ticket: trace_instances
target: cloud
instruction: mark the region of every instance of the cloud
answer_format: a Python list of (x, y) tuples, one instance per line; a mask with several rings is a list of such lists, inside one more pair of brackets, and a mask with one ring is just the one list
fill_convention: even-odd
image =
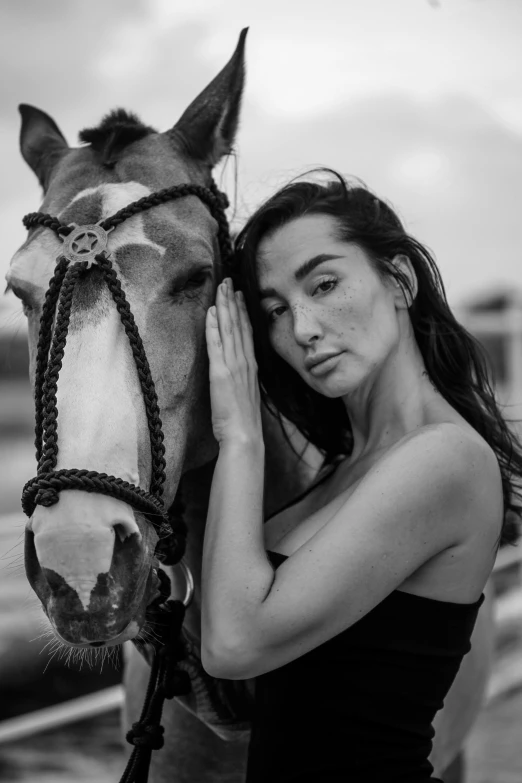
[[(29, 101), (52, 114), (72, 144), (80, 128), (96, 123), (108, 109), (121, 105), (137, 111), (146, 122), (165, 130), (229, 59), (242, 26), (251, 25), (247, 46), (247, 83), (238, 149), (240, 215), (245, 216), (254, 204), (293, 174), (315, 164), (327, 164), (355, 174), (396, 205), (412, 231), (435, 248), (453, 298), (498, 278), (519, 282), (517, 183), (521, 176), (522, 102), (522, 52), (519, 42), (522, 6), (509, 0), (440, 2), (437, 10), (421, 0), (321, 0), (282, 3), (278, 0), (146, 0), (94, 0), (90, 3), (30, 0), (2, 4), (0, 29), (0, 64), (7, 77), (0, 81), (0, 227), (5, 255), (0, 263), (0, 275), (24, 234), (19, 221), (24, 213), (37, 207), (40, 194), (35, 179), (16, 152), (19, 122), (15, 104)], [(233, 166), (229, 165), (224, 180), (232, 188)]]
[(101, 86), (92, 76), (92, 65), (111, 45), (111, 39), (119, 25), (127, 19), (138, 17), (146, 12), (142, 0), (111, 0), (110, 13), (107, 13), (107, 4), (102, 0), (90, 0), (88, 4), (75, 0), (64, 3), (60, 0), (48, 0), (44, 3), (33, 0), (24, 0), (23, 3), (3, 3), (1, 11), (0, 38), (0, 68), (8, 77), (0, 80), (0, 118), (10, 115), (18, 102), (33, 102), (52, 111), (75, 104), (90, 102), (95, 91)]
[(379, 195), (394, 205), (410, 231), (435, 251), (451, 298), (455, 301), (494, 282), (508, 281), (522, 287), (519, 242), (519, 183), (522, 177), (522, 137), (509, 132), (496, 118), (470, 99), (457, 95), (434, 101), (417, 101), (406, 95), (396, 94), (349, 102), (315, 119), (280, 121), (247, 108), (239, 142), (240, 198), (239, 223), (259, 201), (294, 175), (316, 165), (326, 165), (360, 178)]

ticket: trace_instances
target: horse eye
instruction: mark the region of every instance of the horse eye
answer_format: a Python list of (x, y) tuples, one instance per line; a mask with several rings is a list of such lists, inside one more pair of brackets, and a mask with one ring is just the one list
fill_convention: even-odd
[(212, 270), (201, 270), (195, 273), (189, 277), (187, 281), (186, 286), (198, 287), (203, 285), (211, 278), (212, 274)]
[(12, 292), (21, 302), (24, 314), (26, 315), (33, 310), (33, 307), (26, 292), (17, 286), (8, 283), (4, 293)]
[(170, 292), (171, 296), (175, 296), (197, 290), (204, 286), (212, 277), (213, 270), (211, 266), (207, 268), (198, 270), (184, 278), (173, 283)]

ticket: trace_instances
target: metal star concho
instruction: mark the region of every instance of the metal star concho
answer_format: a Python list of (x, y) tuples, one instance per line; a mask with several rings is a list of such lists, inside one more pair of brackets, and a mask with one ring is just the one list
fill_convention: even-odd
[(82, 226), (75, 226), (74, 230), (64, 239), (64, 243), (63, 250), (59, 257), (65, 257), (72, 262), (81, 262), (86, 263), (89, 268), (95, 260), (96, 255), (100, 254), (106, 250), (108, 242), (108, 232), (98, 225), (84, 225)]

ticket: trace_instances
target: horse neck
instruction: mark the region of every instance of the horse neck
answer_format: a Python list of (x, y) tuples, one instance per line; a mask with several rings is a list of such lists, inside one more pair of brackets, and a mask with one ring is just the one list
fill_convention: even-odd
[(215, 461), (215, 459), (199, 468), (184, 473), (178, 490), (181, 494), (183, 506), (183, 519), (187, 528), (187, 542), (185, 559), (192, 571), (197, 583), (200, 584), (204, 533)]

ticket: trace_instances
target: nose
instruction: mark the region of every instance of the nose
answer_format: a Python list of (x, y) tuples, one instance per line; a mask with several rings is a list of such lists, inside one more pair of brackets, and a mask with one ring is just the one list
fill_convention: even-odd
[(297, 304), (292, 308), (293, 316), (293, 325), (294, 337), (297, 343), (305, 347), (307, 347), (318, 340), (322, 333), (322, 331), (315, 315), (310, 307), (302, 304)]

